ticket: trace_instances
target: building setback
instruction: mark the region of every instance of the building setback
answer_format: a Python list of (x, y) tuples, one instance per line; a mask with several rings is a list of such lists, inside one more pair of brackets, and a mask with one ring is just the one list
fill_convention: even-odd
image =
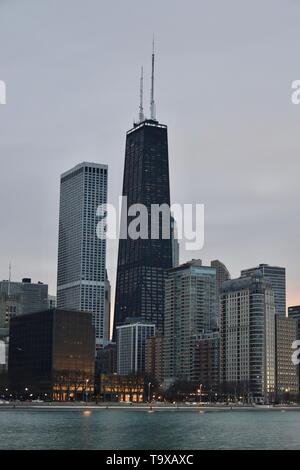
[(96, 335), (96, 345), (100, 347), (109, 338), (105, 338), (107, 332), (105, 315), (106, 311), (105, 304), (105, 286), (106, 242), (105, 237), (97, 237), (97, 225), (100, 219), (97, 215), (97, 207), (107, 203), (107, 165), (83, 162), (61, 175), (59, 226), (58, 265), (57, 292), (57, 308), (62, 309), (92, 312)]
[(293, 342), (297, 339), (298, 329), (298, 324), (296, 320), (292, 318), (284, 318), (276, 314), (276, 319), (275, 323), (276, 327), (275, 333), (276, 345), (276, 390), (278, 399), (283, 399), (289, 395), (298, 395), (299, 391), (299, 387), (298, 366), (294, 365), (292, 361), (292, 354), (293, 350), (292, 348)]
[(92, 315), (88, 313), (60, 310), (53, 310), (30, 314), (13, 318), (11, 322), (9, 348), (9, 372), (10, 390), (15, 394), (24, 395), (26, 389), (35, 396), (48, 396), (60, 400), (79, 397), (84, 398), (85, 392), (92, 393), (94, 384), (95, 350), (95, 331), (92, 325)]
[(274, 292), (276, 313), (284, 317), (286, 316), (286, 269), (283, 267), (271, 266), (267, 264), (260, 264), (258, 267), (247, 269), (241, 271), (241, 276), (248, 276), (254, 274), (258, 271), (267, 279), (268, 279), (272, 286)]
[(202, 266), (201, 260), (193, 260), (169, 271), (165, 286), (165, 311), (164, 334), (164, 378), (168, 380), (171, 379), (178, 379), (192, 381), (194, 376), (195, 364), (195, 346), (197, 335), (215, 330), (217, 326), (216, 282), (216, 269), (211, 267)]
[(155, 335), (155, 324), (146, 324), (137, 322), (133, 322), (117, 327), (117, 371), (119, 375), (143, 375), (145, 372), (145, 352), (146, 340), (150, 337)]
[(240, 394), (247, 395), (248, 399), (257, 402), (267, 402), (274, 399), (275, 385), (275, 307), (274, 292), (270, 283), (261, 273), (257, 272), (251, 276), (228, 281), (223, 284), (221, 298), (220, 345), (220, 380), (224, 389), (237, 392)]

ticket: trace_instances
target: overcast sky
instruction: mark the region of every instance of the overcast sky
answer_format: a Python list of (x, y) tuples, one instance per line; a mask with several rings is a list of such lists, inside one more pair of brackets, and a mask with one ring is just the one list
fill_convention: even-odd
[[(0, 0), (0, 78), (7, 84), (7, 105), (0, 105), (0, 188), (1, 208), (0, 279), (8, 279), (8, 265), (11, 260), (14, 280), (29, 277), (49, 283), (51, 293), (56, 293), (59, 175), (81, 161), (92, 161), (109, 164), (109, 201), (115, 203), (121, 192), (124, 157), (125, 134), (138, 115), (139, 71), (142, 64), (145, 72), (145, 97), (148, 102), (152, 32), (156, 34), (157, 62), (156, 88), (157, 118), (169, 127), (171, 197), (173, 203), (204, 203), (206, 212), (205, 247), (199, 252), (181, 252), (181, 261), (201, 257), (206, 263), (217, 257), (225, 263), (235, 278), (241, 269), (264, 263), (286, 266), (288, 278), (288, 304), (300, 304), (300, 277), (299, 254), (300, 228), (299, 212), (300, 194), (300, 107), (291, 103), (291, 81), (300, 78), (299, 52), (300, 36), (300, 2), (296, 0), (133, 0)], [(111, 281), (115, 282), (117, 243), (109, 243), (107, 264)]]

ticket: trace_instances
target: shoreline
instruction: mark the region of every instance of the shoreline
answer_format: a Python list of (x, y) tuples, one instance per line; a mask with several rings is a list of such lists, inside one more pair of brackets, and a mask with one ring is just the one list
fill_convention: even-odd
[(0, 404), (0, 412), (3, 411), (107, 411), (111, 410), (135, 412), (133, 411), (156, 412), (225, 412), (236, 412), (245, 411), (250, 412), (273, 411), (283, 412), (294, 411), (300, 411), (300, 406), (279, 405), (277, 406), (268, 405), (246, 406), (235, 406), (223, 406), (192, 405), (178, 404), (179, 405), (137, 404), (132, 405), (124, 404), (119, 404), (105, 403), (97, 404), (91, 403), (85, 404), (55, 403), (52, 402), (48, 403), (27, 403), (18, 403)]

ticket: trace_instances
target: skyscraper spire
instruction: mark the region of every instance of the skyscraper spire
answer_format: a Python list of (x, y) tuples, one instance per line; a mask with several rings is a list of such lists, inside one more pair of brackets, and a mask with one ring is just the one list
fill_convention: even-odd
[(11, 288), (11, 261), (9, 264), (9, 274), (8, 289), (8, 296), (10, 296)]
[(154, 36), (153, 34), (153, 39), (152, 58), (152, 66), (151, 85), (151, 90), (150, 109), (150, 115), (152, 120), (156, 120), (156, 108), (154, 98), (154, 82), (155, 62), (155, 53), (154, 40)]
[(144, 121), (145, 117), (144, 118), (143, 101), (143, 66), (141, 69), (140, 87), (140, 99), (139, 116), (139, 122), (140, 122)]

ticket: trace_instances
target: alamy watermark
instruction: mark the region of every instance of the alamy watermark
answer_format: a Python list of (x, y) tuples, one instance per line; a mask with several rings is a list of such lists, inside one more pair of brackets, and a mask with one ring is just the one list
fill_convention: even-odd
[(5, 105), (6, 103), (6, 83), (2, 80), (0, 80), (0, 105)]
[(295, 350), (293, 354), (292, 355), (292, 362), (295, 366), (300, 365), (300, 340), (295, 340), (292, 345), (292, 349)]
[(136, 240), (140, 239), (163, 240), (167, 240), (173, 238), (184, 241), (186, 250), (201, 250), (204, 245), (204, 204), (174, 204), (170, 206), (167, 204), (151, 204), (150, 208), (143, 204), (133, 204), (128, 206), (127, 196), (119, 197), (119, 204), (118, 208), (111, 204), (102, 204), (98, 206), (96, 215), (99, 219), (97, 226), (97, 237), (100, 239), (108, 239), (112, 240), (121, 239), (127, 239)]

